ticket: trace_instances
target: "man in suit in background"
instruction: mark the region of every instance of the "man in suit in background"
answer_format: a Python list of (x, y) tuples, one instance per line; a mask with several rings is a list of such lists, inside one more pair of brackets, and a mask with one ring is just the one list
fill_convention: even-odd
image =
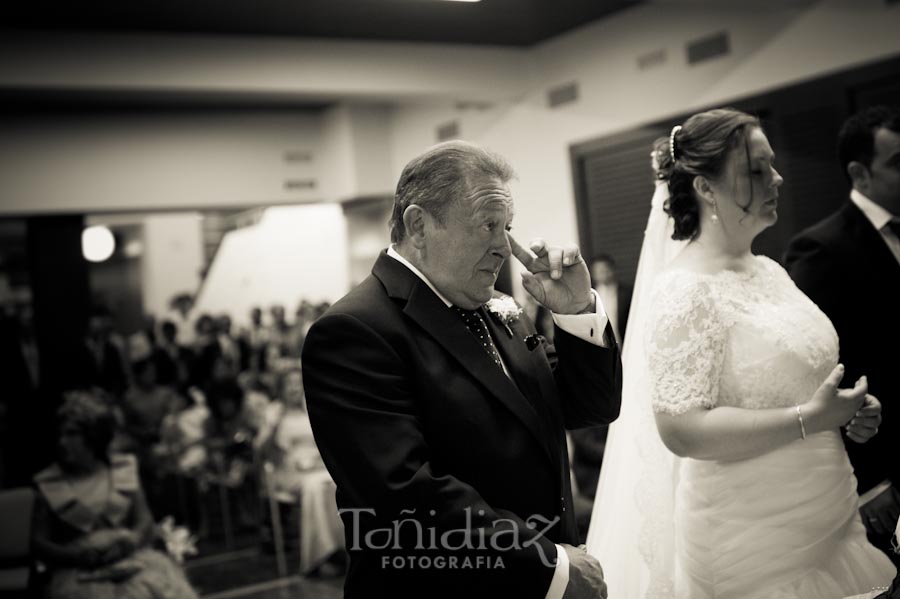
[(600, 254), (591, 262), (591, 275), (593, 288), (597, 291), (612, 325), (617, 342), (621, 344), (624, 337), (630, 305), (632, 291), (631, 287), (622, 285), (618, 279), (615, 260), (608, 254)]
[(838, 211), (819, 223), (803, 231), (791, 241), (785, 257), (785, 263), (797, 285), (824, 311), (834, 324), (840, 340), (840, 360), (846, 367), (845, 380), (854, 380), (864, 375), (868, 377), (869, 392), (881, 401), (883, 420), (878, 434), (865, 444), (855, 443), (852, 435), (845, 435), (846, 446), (858, 480), (861, 497), (861, 513), (871, 541), (899, 563), (891, 548), (890, 539), (900, 515), (900, 359), (900, 185), (900, 110), (896, 107), (872, 107), (850, 117), (839, 132), (838, 147), (840, 163), (852, 184), (850, 200)]
[[(504, 160), (482, 148), (462, 142), (449, 142), (433, 147), (407, 164), (398, 182), (391, 221), (392, 246), (380, 254), (369, 277), (336, 304), (310, 329), (301, 359), (309, 413), (317, 444), (335, 482), (350, 560), (345, 586), (346, 597), (606, 597), (601, 567), (577, 545), (564, 428), (605, 424), (618, 416), (622, 372), (617, 347), (599, 301), (590, 288), (588, 270), (576, 247), (558, 248), (536, 241), (528, 252), (508, 235), (514, 207), (507, 183), (514, 174)], [(498, 271), (512, 252), (526, 267), (522, 282), (529, 294), (555, 313), (556, 368), (552, 371), (545, 346), (509, 297), (491, 303)]]

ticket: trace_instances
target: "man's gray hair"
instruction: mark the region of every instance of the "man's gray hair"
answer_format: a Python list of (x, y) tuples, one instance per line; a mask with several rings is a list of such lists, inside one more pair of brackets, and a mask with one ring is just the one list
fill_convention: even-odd
[(447, 212), (451, 205), (465, 196), (471, 185), (487, 178), (495, 178), (504, 184), (514, 177), (514, 171), (505, 159), (490, 151), (473, 144), (461, 141), (448, 141), (433, 146), (422, 154), (413, 159), (404, 167), (397, 185), (390, 223), (391, 243), (399, 243), (407, 236), (402, 214), (411, 205), (418, 205), (444, 226)]

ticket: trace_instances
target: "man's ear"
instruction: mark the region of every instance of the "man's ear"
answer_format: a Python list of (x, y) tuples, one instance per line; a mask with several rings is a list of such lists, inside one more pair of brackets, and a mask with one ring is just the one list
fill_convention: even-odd
[(424, 246), (425, 237), (426, 221), (427, 216), (423, 208), (414, 204), (408, 206), (403, 213), (402, 218), (406, 232), (406, 236), (415, 247), (420, 248)]
[(861, 191), (865, 192), (868, 186), (869, 180), (869, 171), (867, 167), (858, 161), (851, 161), (847, 166), (847, 173), (853, 184), (853, 186)]
[(706, 202), (711, 205), (715, 205), (715, 195), (711, 185), (708, 179), (700, 174), (694, 177), (692, 184), (693, 188), (699, 199)]

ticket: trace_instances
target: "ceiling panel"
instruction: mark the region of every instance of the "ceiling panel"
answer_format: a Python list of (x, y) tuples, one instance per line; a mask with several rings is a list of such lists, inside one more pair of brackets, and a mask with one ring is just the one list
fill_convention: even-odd
[(522, 46), (528, 46), (639, 3), (641, 0), (482, 0), (478, 2), (457, 2), (438, 0), (253, 0), (219, 0), (215, 2), (200, 0), (154, 0), (142, 2), (115, 0), (96, 0), (84, 2), (63, 2), (43, 0), (30, 0), (8, 4), (0, 17), (0, 28), (18, 30), (29, 29), (79, 31), (157, 32), (333, 38)]

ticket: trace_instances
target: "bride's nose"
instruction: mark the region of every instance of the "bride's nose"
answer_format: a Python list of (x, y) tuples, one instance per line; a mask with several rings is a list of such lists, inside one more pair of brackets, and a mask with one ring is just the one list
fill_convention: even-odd
[(772, 170), (773, 176), (771, 186), (776, 189), (780, 187), (783, 184), (784, 180), (778, 171), (772, 166)]

